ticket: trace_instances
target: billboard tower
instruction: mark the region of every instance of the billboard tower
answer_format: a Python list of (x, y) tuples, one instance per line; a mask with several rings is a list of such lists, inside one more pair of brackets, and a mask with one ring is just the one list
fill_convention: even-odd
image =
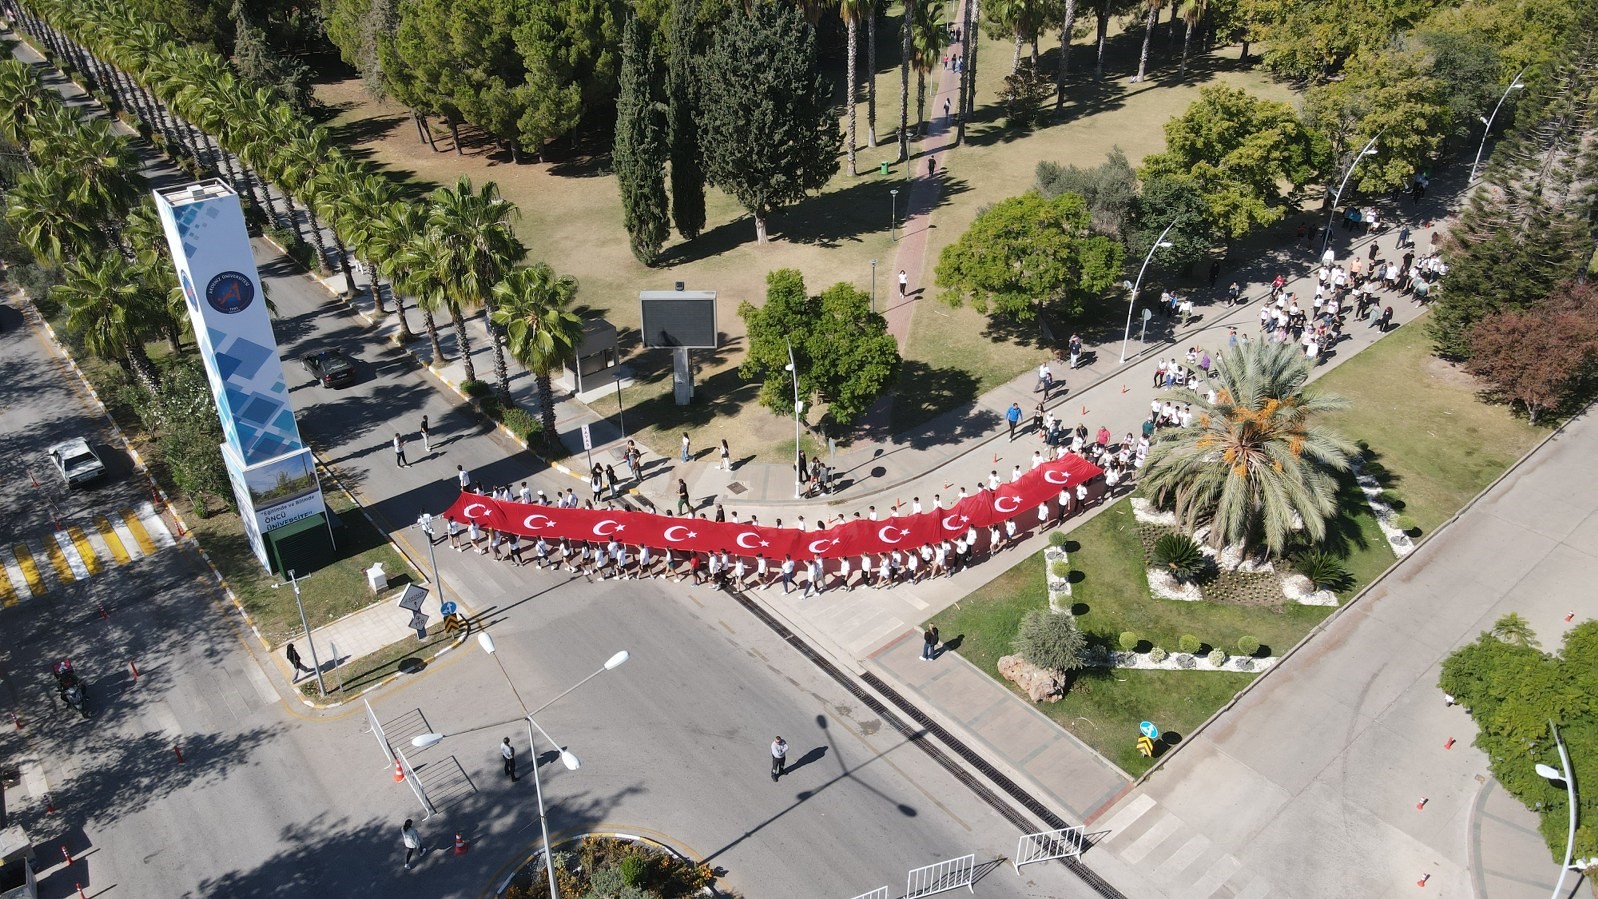
[(271, 571), (291, 568), (296, 557), (303, 573), (331, 549), (331, 537), (313, 458), (300, 437), (238, 196), (221, 181), (210, 180), (154, 194), (225, 437), (221, 450), (248, 539), (260, 563)]

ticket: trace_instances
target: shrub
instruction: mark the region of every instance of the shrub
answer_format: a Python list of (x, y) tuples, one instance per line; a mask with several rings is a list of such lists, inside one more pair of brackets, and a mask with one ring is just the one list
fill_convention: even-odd
[(1339, 557), (1333, 553), (1320, 549), (1311, 549), (1300, 553), (1294, 560), (1294, 568), (1301, 574), (1310, 580), (1316, 590), (1342, 591), (1352, 586), (1353, 578)]
[(1207, 656), (1207, 661), (1214, 667), (1218, 668), (1222, 666), (1226, 663), (1228, 657), (1226, 652), (1222, 649), (1216, 648), (1211, 651)]
[(1052, 563), (1050, 569), (1052, 574), (1056, 579), (1065, 580), (1069, 577), (1070, 570), (1068, 562), (1061, 560)]
[(1085, 637), (1076, 626), (1072, 616), (1035, 609), (1025, 614), (1011, 647), (1028, 662), (1041, 668), (1063, 671), (1074, 671), (1084, 667)]
[(648, 864), (645, 858), (638, 856), (630, 856), (623, 859), (620, 866), (620, 873), (625, 884), (630, 887), (641, 886), (648, 872)]
[(461, 391), (471, 398), (481, 398), (489, 396), (492, 391), (492, 387), (488, 384), (479, 380), (468, 380), (462, 382), (460, 386)]
[(1176, 656), (1176, 662), (1178, 666), (1183, 669), (1190, 669), (1195, 668), (1197, 664), (1197, 659), (1191, 654), (1185, 653), (1181, 653)]
[(283, 247), (286, 253), (296, 264), (309, 271), (314, 271), (316, 267), (315, 251), (313, 247), (301, 239), (296, 231), (273, 227), (265, 228), (266, 235)]
[(1163, 662), (1170, 654), (1162, 647), (1158, 646), (1154, 646), (1148, 654), (1149, 660), (1156, 663)]
[(1179, 641), (1179, 650), (1184, 653), (1196, 653), (1199, 649), (1201, 645), (1199, 638), (1191, 634), (1185, 634), (1180, 636)]
[(1058, 548), (1063, 547), (1067, 542), (1067, 538), (1064, 532), (1059, 531), (1055, 531), (1050, 534), (1049, 541), (1050, 546)]
[(1153, 564), (1168, 571), (1180, 581), (1190, 581), (1203, 570), (1205, 559), (1199, 545), (1191, 538), (1183, 534), (1168, 534), (1156, 540), (1152, 554)]
[(1246, 656), (1251, 656), (1257, 652), (1260, 647), (1260, 643), (1258, 639), (1252, 636), (1245, 635), (1239, 638), (1237, 642), (1237, 646), (1240, 653)]
[(541, 420), (536, 416), (516, 406), (510, 406), (502, 409), (498, 420), (522, 440), (530, 444), (534, 443), (542, 433), (543, 425)]
[(1134, 651), (1140, 642), (1140, 637), (1135, 631), (1125, 631), (1120, 634), (1118, 640), (1120, 648), (1124, 651), (1130, 652)]

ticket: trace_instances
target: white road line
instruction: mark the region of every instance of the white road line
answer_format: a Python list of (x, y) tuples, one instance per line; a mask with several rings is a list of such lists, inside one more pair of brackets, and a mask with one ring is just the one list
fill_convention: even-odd
[(1262, 899), (1272, 892), (1269, 883), (1262, 879), (1255, 879), (1242, 890), (1235, 894), (1235, 899)]
[(266, 675), (253, 657), (243, 660), (242, 665), (246, 677), (257, 691), (258, 695), (264, 703), (269, 705), (277, 703), (281, 699), (270, 683)]
[(21, 768), (22, 778), (30, 796), (37, 799), (49, 792), (48, 780), (42, 764), (36, 760), (22, 761)]
[(1210, 897), (1235, 873), (1241, 869), (1241, 864), (1234, 856), (1226, 855), (1216, 860), (1195, 883), (1193, 891), (1193, 896), (1204, 897)]
[(131, 561), (135, 561), (143, 557), (143, 553), (131, 530), (121, 518), (120, 514), (110, 514), (106, 517), (121, 542)]
[(1115, 835), (1125, 831), (1148, 811), (1155, 807), (1156, 803), (1149, 795), (1143, 793), (1137, 795), (1134, 799), (1112, 817), (1109, 821), (1102, 825), (1102, 829), (1109, 832), (1112, 840)]
[(111, 552), (109, 546), (96, 526), (84, 527), (84, 532), (98, 560), (102, 562), (105, 568), (114, 567), (117, 563), (115, 557)]
[(69, 534), (64, 531), (56, 531), (53, 535), (54, 540), (61, 550), (70, 569), (77, 580), (87, 580), (90, 576), (89, 570), (77, 551), (76, 547)]
[(19, 601), (25, 601), (33, 597), (22, 570), (17, 562), (9, 544), (0, 547), (0, 563), (3, 563), (5, 577), (9, 582), (13, 592)]
[(171, 547), (175, 545), (175, 540), (166, 526), (163, 519), (156, 513), (151, 503), (147, 501), (141, 504), (138, 510), (139, 517), (153, 541), (160, 547)]
[(1211, 846), (1211, 841), (1202, 835), (1195, 835), (1169, 856), (1157, 869), (1158, 877), (1169, 878), (1179, 876), (1181, 872), (1200, 857)]
[(1154, 824), (1148, 831), (1117, 853), (1124, 861), (1134, 865), (1139, 863), (1168, 837), (1180, 829), (1183, 825), (1179, 819), (1173, 816), (1167, 816)]

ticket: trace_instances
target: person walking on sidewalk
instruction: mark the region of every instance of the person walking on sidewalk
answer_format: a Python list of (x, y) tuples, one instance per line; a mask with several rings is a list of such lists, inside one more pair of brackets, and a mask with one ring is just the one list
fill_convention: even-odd
[(690, 462), (690, 438), (688, 432), (683, 432), (681, 440), (681, 461), (685, 463)]
[(399, 432), (395, 432), (393, 439), (393, 447), (396, 457), (397, 467), (406, 467), (408, 463), (405, 456), (405, 439)]
[(729, 473), (732, 469), (729, 444), (725, 438), (720, 441), (719, 453), (721, 468)]
[(1082, 341), (1079, 335), (1073, 334), (1068, 342), (1068, 347), (1069, 365), (1071, 369), (1075, 370), (1078, 366), (1082, 351)]
[(1007, 410), (1006, 417), (1009, 427), (1009, 438), (1011, 441), (1015, 440), (1017, 428), (1022, 417), (1022, 411), (1018, 403), (1012, 403), (1011, 407)]
[(936, 651), (939, 640), (939, 632), (937, 626), (931, 626), (924, 632), (923, 639), (923, 646), (921, 656), (921, 660), (934, 660), (936, 656)]
[(300, 679), (301, 674), (313, 674), (314, 670), (304, 665), (302, 658), (293, 643), (288, 643), (285, 650), (285, 655), (294, 670), (294, 683)]
[(906, 297), (908, 288), (908, 278), (906, 270), (901, 270), (898, 274), (898, 281), (901, 298)]
[(424, 451), (431, 455), (430, 438), (430, 428), (428, 416), (424, 415), (421, 420), (419, 429), (419, 433), (424, 445)]
[(773, 782), (777, 782), (780, 776), (785, 773), (785, 760), (788, 749), (788, 745), (780, 735), (777, 735), (770, 746), (770, 751), (772, 759), (771, 770), (771, 777)]
[(505, 737), (500, 747), (500, 752), (503, 762), (504, 772), (513, 783), (518, 780), (516, 769), (516, 755), (510, 737)]
[(427, 846), (423, 845), (421, 836), (415, 827), (412, 819), (406, 819), (402, 825), (402, 842), (406, 849), (406, 855), (404, 865), (404, 870), (409, 870), (413, 867), (411, 862), (413, 855), (419, 858), (424, 857), (429, 850)]
[(471, 483), (469, 472), (461, 465), (457, 465), (457, 479), (461, 490), (464, 491), (468, 489)]
[(677, 507), (678, 514), (686, 514), (692, 511), (692, 506), (687, 485), (684, 479), (679, 478), (677, 488), (677, 494), (678, 498)]

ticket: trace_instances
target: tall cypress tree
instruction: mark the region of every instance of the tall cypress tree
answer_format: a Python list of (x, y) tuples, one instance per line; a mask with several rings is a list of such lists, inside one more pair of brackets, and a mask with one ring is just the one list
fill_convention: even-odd
[(642, 262), (653, 267), (670, 232), (663, 172), (668, 151), (663, 138), (661, 111), (654, 92), (656, 57), (652, 44), (635, 16), (631, 16), (624, 29), (613, 159), (622, 201), (625, 226), (629, 233), (632, 252)]
[(669, 64), (667, 81), (670, 152), (671, 206), (672, 218), (679, 233), (686, 240), (693, 240), (702, 232), (706, 219), (704, 190), (705, 178), (700, 159), (700, 143), (696, 115), (694, 63), (703, 48), (697, 22), (699, 5), (697, 0), (675, 0), (671, 22), (673, 51)]

